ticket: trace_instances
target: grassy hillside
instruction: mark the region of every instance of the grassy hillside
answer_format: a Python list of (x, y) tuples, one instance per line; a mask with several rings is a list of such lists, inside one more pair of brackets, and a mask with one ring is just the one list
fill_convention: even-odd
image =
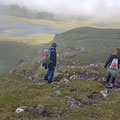
[[(47, 44), (41, 48), (40, 47), (40, 46), (53, 40), (53, 38), (54, 38), (54, 42), (56, 42), (58, 46), (57, 48), (58, 58), (58, 64), (66, 64), (73, 65), (71, 64), (79, 65), (95, 63), (104, 63), (108, 56), (113, 52), (116, 47), (119, 47), (120, 43), (120, 35), (119, 37), (120, 30), (118, 29), (102, 29), (92, 28), (86, 27), (88, 28), (79, 28), (75, 29), (56, 35), (55, 37), (52, 35), (42, 34), (44, 35), (33, 35), (25, 37), (14, 37), (3, 35), (2, 34), (0, 38), (1, 46), (1, 51), (0, 55), (2, 56), (0, 60), (1, 60), (1, 67), (3, 70), (3, 65), (6, 64), (8, 68), (4, 68), (4, 71), (5, 70), (15, 66), (14, 65), (18, 63), (19, 60), (24, 58), (32, 54), (33, 56), (32, 58), (28, 58), (31, 60), (40, 61), (43, 50), (43, 48), (47, 48), (51, 46), (51, 43)], [(33, 53), (38, 53), (34, 55), (33, 54)]]
[(50, 47), (52, 42), (56, 42), (57, 44), (57, 66), (66, 65), (70, 66), (73, 65), (78, 66), (82, 66), (92, 64), (98, 64), (103, 66), (105, 62), (109, 55), (111, 55), (114, 50), (118, 47), (120, 47), (120, 39), (119, 41), (120, 35), (119, 37), (120, 30), (110, 29), (105, 29), (87, 28), (78, 28), (59, 34), (56, 35), (53, 41), (41, 47), (37, 53), (38, 54), (33, 55), (33, 56), (29, 63), (19, 67), (20, 66), (18, 66), (16, 71), (23, 74), (28, 77), (32, 77), (37, 76), (38, 78), (36, 79), (39, 79), (39, 76), (41, 76), (41, 72), (40, 67), (42, 63), (42, 56), (43, 50)]
[[(106, 71), (103, 68), (99, 63), (104, 63), (107, 58), (117, 46), (118, 48), (120, 44), (120, 35), (119, 37), (120, 30), (108, 29), (84, 28), (78, 28), (56, 35), (53, 42), (56, 42), (58, 46), (57, 48), (58, 58), (58, 67), (57, 65), (54, 81), (55, 83), (51, 84), (47, 84), (43, 79), (46, 71), (40, 67), (41, 63), (41, 58), (43, 49), (51, 46), (51, 42), (49, 43), (54, 37), (48, 35), (48, 38), (43, 35), (45, 41), (41, 43), (39, 40), (42, 36), (21, 37), (20, 38), (16, 37), (5, 36), (1, 36), (1, 44), (0, 48), (7, 51), (4, 51), (5, 58), (4, 61), (7, 60), (7, 63), (11, 64), (19, 58), (19, 56), (24, 56), (30, 54), (35, 50), (35, 54), (30, 57), (30, 62), (18, 68), (14, 74), (5, 75), (0, 75), (0, 118), (3, 120), (59, 120), (119, 120), (120, 116), (120, 101), (120, 94), (119, 96), (120, 89), (118, 88), (120, 84), (118, 78), (116, 86), (115, 84), (116, 89), (111, 90), (107, 90), (107, 95), (105, 98), (101, 93), (101, 91), (105, 90), (104, 84)], [(20, 107), (24, 108), (24, 112), (18, 114), (14, 111)], [(97, 64), (97, 67), (90, 67), (89, 64), (92, 63)], [(9, 55), (13, 55), (10, 63)], [(43, 43), (47, 43), (46, 45), (40, 47)], [(89, 79), (85, 79), (84, 77), (90, 77)], [(7, 48), (5, 47), (7, 44)], [(32, 41), (35, 40), (35, 42)], [(13, 58), (16, 57), (16, 59)]]
[[(100, 93), (100, 91), (105, 89), (103, 85), (100, 83), (93, 80), (86, 80), (78, 78), (74, 79), (66, 78), (71, 82), (67, 83), (62, 82), (58, 85), (61, 87), (57, 88), (54, 88), (54, 84), (47, 84), (35, 85), (28, 79), (16, 74), (10, 75), (0, 75), (0, 89), (1, 87), (0, 94), (0, 118), (3, 120), (22, 120), (20, 119), (29, 120), (40, 120), (38, 119), (45, 120), (89, 120), (93, 119), (100, 120), (119, 120), (120, 116), (119, 111), (120, 113), (119, 105), (120, 107), (120, 99), (119, 90), (118, 92), (111, 90), (110, 90), (108, 95), (107, 97), (103, 97)], [(80, 73), (80, 71), (82, 70), (73, 68), (71, 69), (67, 67), (61, 73), (62, 76), (67, 77), (68, 74), (72, 76), (76, 73)], [(22, 107), (22, 105), (25, 111), (21, 113), (17, 114), (15, 111), (17, 108)], [(37, 110), (37, 105), (41, 105), (45, 107), (45, 110), (41, 111)], [(60, 91), (61, 95), (57, 95), (53, 94), (57, 91)], [(42, 79), (38, 81), (40, 82), (44, 81)], [(60, 78), (59, 77), (59, 82), (62, 78), (64, 77)]]
[(91, 28), (87, 27), (89, 28), (79, 28), (68, 31), (64, 33), (59, 34), (55, 36), (54, 41), (55, 42), (58, 44), (57, 50), (58, 50), (59, 57), (58, 57), (62, 64), (63, 63), (71, 63), (73, 62), (77, 64), (82, 64), (99, 63), (104, 63), (108, 56), (113, 52), (116, 47), (120, 47), (120, 35), (119, 37), (120, 30), (110, 29), (101, 29)]
[(0, 69), (0, 73), (4, 72), (8, 72), (11, 68), (15, 67), (15, 66), (20, 60), (30, 56), (34, 53), (40, 49), (40, 46), (53, 40), (54, 35), (44, 34), (35, 34), (37, 35), (33, 35), (25, 37), (14, 37), (6, 35), (1, 35), (0, 38), (0, 67), (1, 65)]

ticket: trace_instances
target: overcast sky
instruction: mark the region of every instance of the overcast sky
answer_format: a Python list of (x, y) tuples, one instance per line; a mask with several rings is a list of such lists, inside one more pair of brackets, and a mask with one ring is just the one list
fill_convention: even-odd
[(28, 8), (29, 10), (40, 11), (52, 12), (53, 13), (59, 15), (59, 14), (64, 15), (71, 15), (80, 16), (80, 15), (88, 17), (95, 19), (102, 20), (106, 20), (113, 21), (120, 20), (120, 0), (0, 0), (0, 4), (8, 5), (13, 4), (19, 5), (19, 6)]

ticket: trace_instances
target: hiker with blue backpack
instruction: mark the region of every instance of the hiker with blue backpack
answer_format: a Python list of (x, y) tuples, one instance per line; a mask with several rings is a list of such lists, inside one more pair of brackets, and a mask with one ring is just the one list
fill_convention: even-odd
[(115, 81), (119, 73), (120, 65), (120, 48), (116, 48), (116, 50), (114, 52), (107, 60), (104, 67), (108, 69), (108, 74), (106, 82), (106, 87), (109, 88), (113, 88)]
[(57, 44), (56, 43), (52, 43), (51, 49), (50, 47), (48, 50), (44, 51), (43, 56), (43, 67), (44, 65), (45, 69), (49, 69), (48, 70), (44, 78), (44, 80), (48, 80), (48, 83), (52, 83), (52, 80), (54, 76), (54, 73), (56, 65), (56, 56), (57, 58), (56, 54), (56, 50)]

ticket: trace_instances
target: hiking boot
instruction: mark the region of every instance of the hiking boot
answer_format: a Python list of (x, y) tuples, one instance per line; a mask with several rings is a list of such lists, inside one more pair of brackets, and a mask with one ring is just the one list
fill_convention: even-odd
[(111, 82), (109, 88), (113, 88), (113, 84)]
[(109, 88), (110, 86), (110, 84), (106, 84), (106, 88)]
[(48, 79), (44, 78), (45, 81), (48, 81)]

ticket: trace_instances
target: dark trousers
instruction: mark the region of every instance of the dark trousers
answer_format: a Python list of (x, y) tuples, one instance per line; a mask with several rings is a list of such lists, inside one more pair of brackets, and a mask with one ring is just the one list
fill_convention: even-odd
[(44, 78), (46, 80), (48, 80), (48, 83), (51, 83), (54, 75), (54, 69), (52, 69), (52, 70), (48, 68), (48, 70)]
[(107, 81), (107, 85), (110, 81), (112, 77), (112, 82), (110, 83), (114, 84), (116, 79), (117, 78), (110, 76), (112, 75), (108, 73), (107, 79), (106, 83)]

